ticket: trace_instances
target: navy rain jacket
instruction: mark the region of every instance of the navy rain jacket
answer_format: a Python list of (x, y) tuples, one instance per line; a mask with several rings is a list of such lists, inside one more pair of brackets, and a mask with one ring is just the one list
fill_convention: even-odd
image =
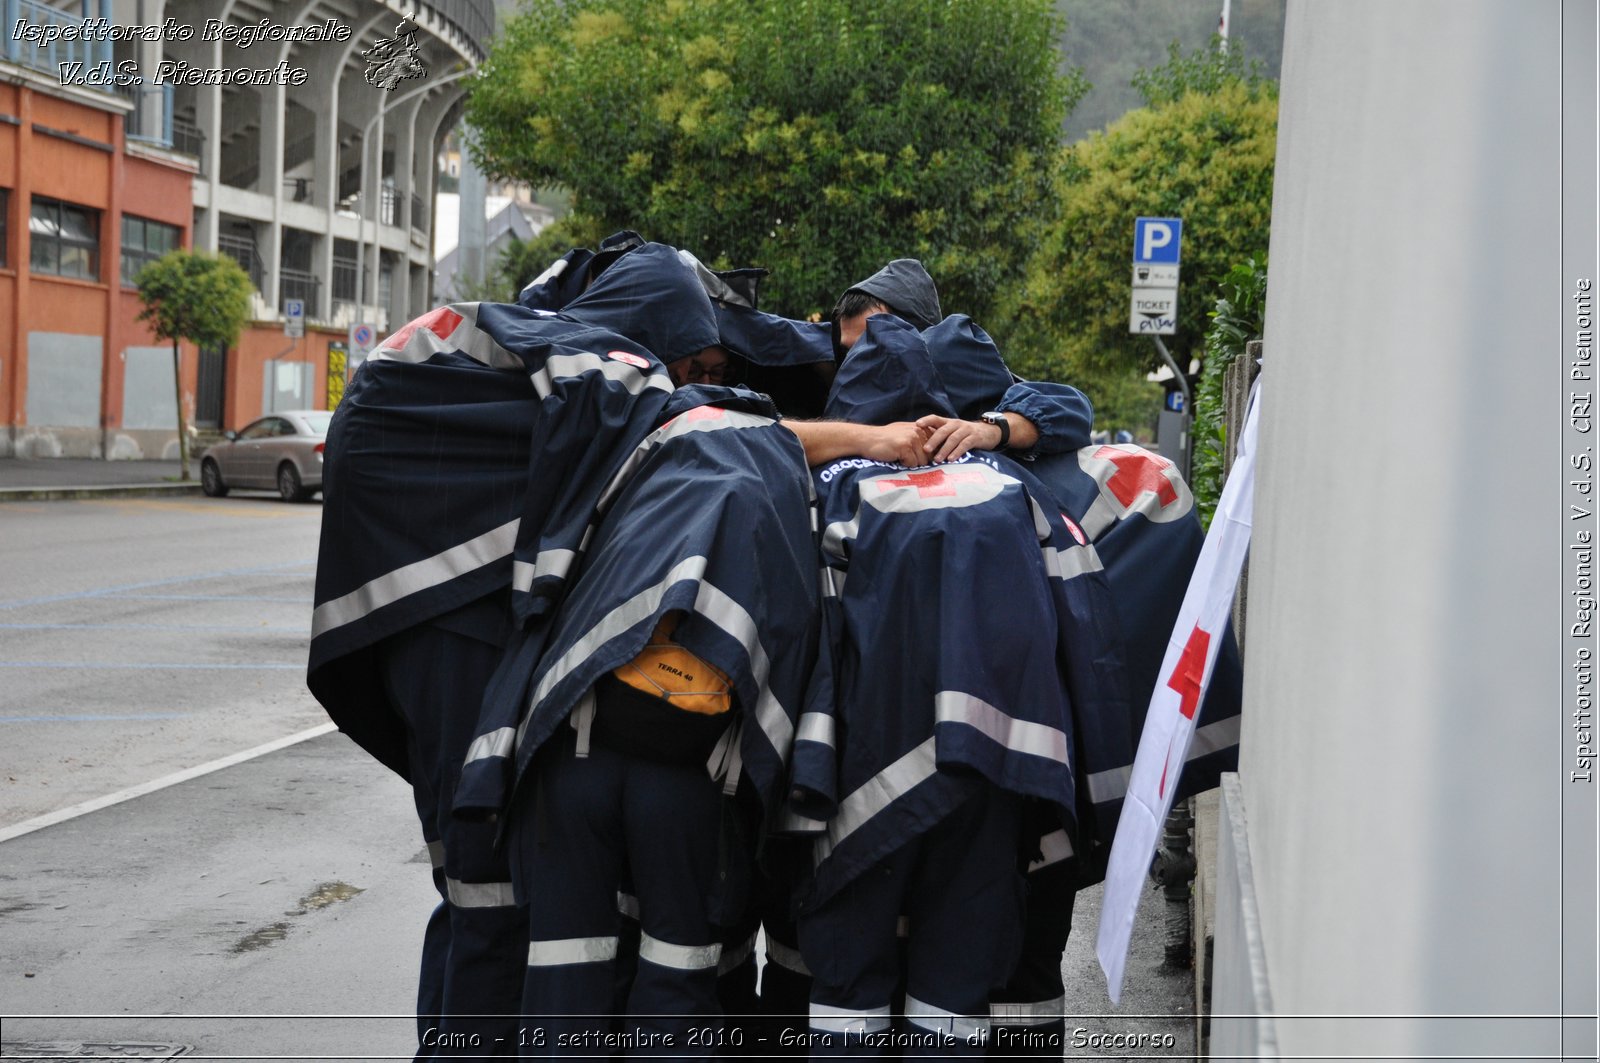
[[(1109, 588), (1043, 487), (1021, 464), (999, 455), (975, 453), (956, 463), (918, 469), (854, 458), (829, 463), (814, 472), (822, 508), (824, 655), (808, 694), (794, 750), (792, 831), (815, 834), (816, 875), (802, 902), (814, 906), (948, 814), (980, 780), (1051, 804), (1068, 830), (1076, 829), (1080, 774), (1130, 758), (1132, 746), (1116, 630), (1106, 627)], [(841, 369), (827, 413), (833, 419), (867, 422), (951, 409), (923, 337), (904, 321), (883, 315), (870, 320), (864, 338)]]
[[(1115, 627), (1122, 633), (1132, 731), (1137, 742), (1155, 685), (1170, 678), (1158, 675), (1204, 536), (1190, 490), (1171, 460), (1133, 444), (1097, 444), (1035, 461), (1030, 468), (1058, 502), (1090, 564), (1102, 568), (1111, 590)], [(1243, 672), (1231, 622), (1218, 655), (1184, 770), (1175, 787), (1176, 801), (1219, 785), (1221, 772), (1237, 771)], [(1092, 814), (1080, 839), (1085, 882), (1100, 878), (1131, 774), (1133, 750), (1123, 763), (1101, 765), (1083, 780)]]
[(643, 440), (602, 491), (602, 518), (585, 553), (574, 589), (553, 619), (549, 633), (510, 658), (493, 685), (456, 796), (457, 813), (477, 817), (505, 809), (539, 746), (589, 701), (595, 681), (637, 655), (667, 611), (684, 611), (672, 639), (729, 675), (738, 698), (738, 725), (706, 767), (732, 793), (742, 767), (770, 808), (782, 785), (805, 684), (816, 655), (819, 619), (811, 480), (798, 439), (776, 422), (771, 403), (749, 391), (694, 385), (676, 392), (664, 411), (667, 421)]
[(358, 372), (330, 425), (326, 451), (323, 517), (307, 684), (337, 724), (379, 760), (408, 777), (403, 732), (382, 696), (370, 649), (378, 640), (509, 586), (514, 617), (523, 622), (547, 613), (560, 595), (589, 530), (600, 491), (637, 444), (658, 424), (672, 388), (662, 364), (716, 342), (715, 316), (697, 279), (668, 246), (648, 244), (627, 255), (559, 314), (497, 303), (455, 304), (429, 312), (388, 337)]

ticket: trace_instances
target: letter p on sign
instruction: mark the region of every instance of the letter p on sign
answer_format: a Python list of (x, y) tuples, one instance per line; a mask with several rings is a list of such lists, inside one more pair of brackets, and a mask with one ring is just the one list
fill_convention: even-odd
[(1180, 252), (1182, 221), (1178, 218), (1159, 218), (1141, 217), (1136, 219), (1134, 258), (1135, 264), (1179, 264)]

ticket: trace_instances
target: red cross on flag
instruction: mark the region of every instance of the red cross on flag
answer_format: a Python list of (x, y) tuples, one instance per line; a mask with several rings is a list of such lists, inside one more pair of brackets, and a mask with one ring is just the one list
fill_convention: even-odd
[(1195, 730), (1197, 716), (1215, 661), (1251, 536), (1257, 427), (1260, 405), (1260, 385), (1258, 381), (1241, 437), (1239, 452), (1220, 499), (1178, 615), (1146, 717), (1110, 855), (1097, 940), (1097, 952), (1113, 1003), (1118, 1002), (1138, 902)]

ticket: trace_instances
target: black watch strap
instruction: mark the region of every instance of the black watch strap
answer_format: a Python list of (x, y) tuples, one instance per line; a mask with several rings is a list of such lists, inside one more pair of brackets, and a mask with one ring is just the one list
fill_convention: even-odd
[(1009, 421), (1002, 412), (991, 411), (981, 414), (980, 419), (985, 422), (999, 427), (1001, 434), (1000, 441), (994, 450), (1003, 450), (1007, 448), (1010, 440), (1010, 430)]

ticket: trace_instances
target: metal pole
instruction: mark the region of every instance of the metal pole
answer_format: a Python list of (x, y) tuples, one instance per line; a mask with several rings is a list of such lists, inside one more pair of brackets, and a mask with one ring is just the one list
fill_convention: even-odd
[[(368, 203), (367, 188), (367, 160), (374, 123), (381, 123), (390, 102), (386, 93), (380, 100), (378, 112), (363, 127), (358, 196), (358, 245), (357, 272), (358, 323), (365, 318), (366, 285), (364, 275), (366, 240), (366, 219)], [(418, 95), (433, 91), (472, 72), (476, 68), (468, 67), (405, 93), (392, 102), (398, 104)], [(377, 227), (379, 223), (375, 218), (373, 239), (375, 260), (381, 253), (377, 247), (379, 234)], [(379, 182), (381, 186), (381, 143), (377, 165), (380, 169)]]
[(1186, 374), (1182, 372), (1159, 336), (1153, 335), (1151, 337), (1167, 367), (1173, 372), (1177, 380), (1184, 399), (1183, 420), (1183, 433), (1181, 441), (1181, 456), (1180, 469), (1186, 481), (1190, 478), (1191, 468), (1192, 433), (1193, 401)]
[[(386, 101), (381, 101), (376, 120), (376, 133), (373, 143), (375, 173), (373, 185), (373, 205), (380, 207), (373, 217), (373, 257), (374, 282), (371, 288), (372, 302), (375, 306), (377, 291), (377, 275), (381, 268), (381, 236), (383, 191), (382, 176), (382, 157), (386, 112)], [(364, 307), (367, 303), (368, 288), (364, 272), (357, 272), (361, 285), (361, 302)], [(362, 192), (366, 192), (365, 175), (363, 175)], [(363, 230), (361, 236), (363, 247), (367, 236)]]

